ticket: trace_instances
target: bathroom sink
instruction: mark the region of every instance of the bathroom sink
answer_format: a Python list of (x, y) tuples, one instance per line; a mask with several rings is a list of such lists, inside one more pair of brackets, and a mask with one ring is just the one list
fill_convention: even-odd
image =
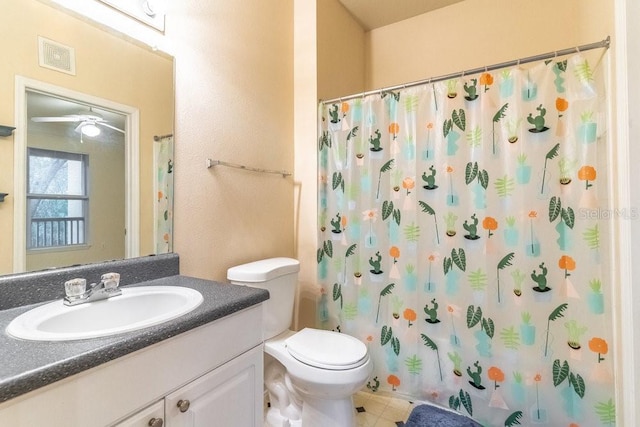
[(143, 287), (122, 288), (121, 295), (98, 301), (71, 306), (64, 305), (62, 299), (39, 306), (20, 315), (11, 322), (6, 330), (9, 335), (21, 339), (40, 341), (64, 341), (102, 337), (140, 329), (162, 323), (174, 319), (191, 311), (201, 304), (203, 297), (198, 291), (189, 288), (174, 286), (149, 286)]

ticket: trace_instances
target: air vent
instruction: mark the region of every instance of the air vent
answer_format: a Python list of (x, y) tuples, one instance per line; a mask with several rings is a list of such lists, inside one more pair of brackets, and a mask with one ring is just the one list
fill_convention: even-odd
[(72, 48), (40, 36), (38, 37), (39, 51), (39, 65), (42, 67), (54, 70), (68, 74), (75, 75), (75, 50)]

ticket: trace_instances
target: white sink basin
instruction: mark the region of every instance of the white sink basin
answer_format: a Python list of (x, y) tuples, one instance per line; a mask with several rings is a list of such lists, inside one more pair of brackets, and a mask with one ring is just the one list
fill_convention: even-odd
[(198, 291), (188, 288), (173, 286), (150, 286), (144, 287), (122, 288), (122, 294), (108, 299), (72, 306), (64, 305), (62, 299), (35, 308), (16, 317), (9, 325), (6, 330), (9, 335), (27, 340), (46, 341), (64, 341), (102, 337), (135, 330), (159, 324), (181, 316), (191, 311), (201, 304), (203, 297)]

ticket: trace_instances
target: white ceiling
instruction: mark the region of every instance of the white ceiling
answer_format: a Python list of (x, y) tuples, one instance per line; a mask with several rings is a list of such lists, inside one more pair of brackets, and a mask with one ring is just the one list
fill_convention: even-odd
[(361, 25), (367, 31), (397, 22), (440, 8), (445, 7), (464, 0), (338, 0)]

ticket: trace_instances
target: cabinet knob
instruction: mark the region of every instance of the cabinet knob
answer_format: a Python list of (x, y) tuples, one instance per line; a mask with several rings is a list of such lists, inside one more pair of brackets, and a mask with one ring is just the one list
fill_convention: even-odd
[(181, 412), (185, 412), (189, 409), (190, 405), (190, 401), (185, 399), (186, 400), (182, 400), (182, 399), (177, 402), (177, 406)]
[(157, 418), (153, 417), (155, 418), (150, 419), (148, 423), (148, 426), (151, 427), (162, 427), (163, 425), (163, 419), (161, 418)]

